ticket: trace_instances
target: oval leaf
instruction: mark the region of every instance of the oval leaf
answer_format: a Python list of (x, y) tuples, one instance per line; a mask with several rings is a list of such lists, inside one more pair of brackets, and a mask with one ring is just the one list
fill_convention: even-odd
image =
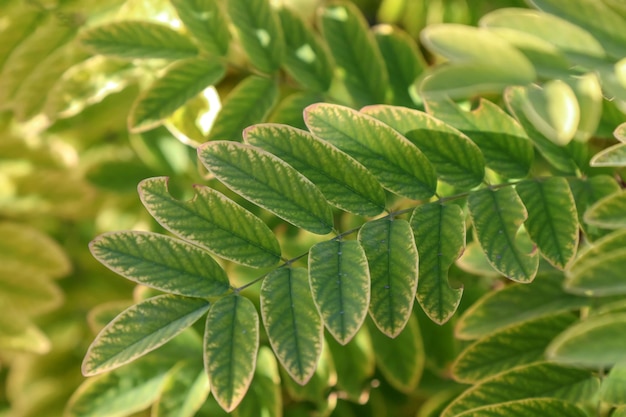
[(164, 385), (157, 402), (153, 405), (153, 411), (152, 415), (155, 417), (194, 417), (198, 410), (206, 400), (210, 391), (210, 387), (207, 375), (203, 368), (194, 362), (193, 363), (187, 362), (175, 367), (170, 373)]
[(208, 253), (194, 246), (168, 236), (147, 232), (129, 231), (125, 232), (113, 232), (102, 235), (90, 243), (90, 249), (94, 257), (113, 271), (132, 281), (169, 293), (192, 297), (214, 297), (226, 293), (229, 289), (229, 282), (226, 273), (212, 258)]
[(626, 166), (626, 144), (620, 143), (613, 146), (609, 147), (594, 155), (590, 161), (590, 166), (597, 167), (622, 167)]
[(179, 17), (189, 31), (191, 35), (197, 39), (199, 44), (202, 49), (213, 55), (225, 56), (228, 51), (230, 36), (228, 28), (228, 21), (224, 16), (219, 6), (219, 0), (170, 0), (175, 9)]
[(315, 371), (322, 349), (323, 325), (313, 300), (308, 282), (307, 270), (302, 268), (292, 268), (287, 267), (274, 270), (264, 279), (261, 289), (260, 300), (262, 318), (271, 344), (277, 358), (291, 377), (301, 385), (307, 384)]
[(331, 203), (344, 210), (357, 214), (373, 216), (381, 213), (385, 206), (385, 196), (384, 191), (373, 175), (359, 163), (347, 155), (326, 142), (316, 138), (308, 133), (289, 126), (266, 124), (253, 126), (244, 131), (244, 138), (246, 142), (264, 149), (288, 163), (314, 183)]
[(331, 240), (316, 244), (309, 250), (309, 281), (315, 304), (328, 330), (338, 342), (344, 345), (352, 339), (361, 326), (367, 314), (370, 298), (370, 278), (366, 255), (360, 244), (356, 241)]
[(127, 309), (121, 313), (100, 332), (89, 348), (82, 365), (82, 371), (85, 376), (92, 376), (121, 366), (136, 359), (161, 346), (173, 338), (195, 322), (209, 309), (209, 304), (205, 299), (189, 298), (169, 294), (155, 297), (146, 300)]
[(411, 228), (408, 222), (401, 219), (383, 218), (366, 223), (359, 232), (358, 239), (366, 254), (369, 267), (371, 282), (371, 299), (369, 309), (370, 315), (378, 328), (387, 336), (394, 338), (403, 330), (411, 314), (418, 282), (418, 253)]
[(456, 415), (456, 417), (507, 417), (511, 416), (524, 417), (549, 416), (570, 417), (584, 417), (588, 415), (580, 408), (569, 402), (552, 398), (535, 398), (513, 401), (481, 407)]
[(280, 259), (281, 252), (279, 244), (269, 227), (258, 218), (220, 193), (207, 187), (195, 186), (195, 196), (190, 201), (182, 202), (172, 197), (167, 189), (167, 177), (159, 177), (143, 180), (138, 187), (141, 201), (150, 213), (163, 227), (184, 239), (207, 249), (219, 256), (244, 265), (255, 267), (267, 267), (275, 265)]
[(204, 339), (204, 361), (211, 385), (211, 392), (221, 407), (227, 412), (232, 411), (241, 401), (245, 395), (251, 383), (256, 365), (257, 354), (259, 345), (259, 321), (257, 312), (251, 301), (239, 295), (233, 295), (219, 300), (213, 304), (207, 317)]
[(318, 234), (326, 234), (333, 230), (333, 220), (332, 211), (326, 200), (318, 188), (305, 177), (285, 162), (269, 153), (249, 145), (225, 141), (209, 142), (198, 148), (198, 155), (203, 164), (222, 182), (239, 194), (296, 226)]
[(595, 226), (608, 229), (614, 229), (626, 227), (626, 191), (622, 191), (610, 195), (597, 202), (585, 212), (584, 221), (589, 224)]
[(305, 109), (305, 122), (312, 133), (316, 136), (329, 142), (356, 159), (372, 172), (384, 187), (400, 195), (414, 199), (425, 199), (431, 197), (436, 191), (436, 176), (433, 167), (421, 151), (413, 144), (390, 127), (371, 117), (358, 112), (347, 107), (323, 103), (310, 106)]
[(254, 377), (247, 394), (243, 399), (233, 414), (236, 417), (282, 417), (283, 409), (281, 383), (277, 362), (275, 357), (270, 348), (266, 346), (261, 346), (258, 353), (257, 364), (255, 371)]
[(612, 176), (605, 175), (599, 175), (586, 178), (567, 178), (576, 204), (578, 216), (580, 226), (591, 241), (608, 233), (608, 231), (597, 228), (584, 222), (584, 215), (588, 208), (603, 198), (620, 191), (621, 187)]

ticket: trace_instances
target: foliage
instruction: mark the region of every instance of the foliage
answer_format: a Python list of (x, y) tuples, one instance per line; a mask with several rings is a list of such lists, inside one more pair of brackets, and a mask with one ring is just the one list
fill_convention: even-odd
[[(89, 377), (75, 392), (65, 408), (65, 416), (127, 416), (150, 407), (152, 416), (255, 415), (459, 415), (606, 415), (622, 413), (625, 321), (623, 273), (626, 202), (623, 187), (626, 98), (624, 76), (626, 11), (617, 2), (532, 0), (531, 9), (504, 8), (486, 14), (474, 25), (430, 24), (419, 35), (429, 63), (409, 33), (388, 25), (369, 26), (359, 9), (351, 2), (327, 2), (319, 6), (315, 23), (286, 6), (275, 8), (266, 0), (154, 2), (148, 22), (129, 2), (119, 20), (82, 26), (79, 34), (53, 33), (68, 55), (41, 50), (41, 41), (22, 42), (23, 55), (49, 53), (62, 79), (43, 77), (55, 91), (71, 90), (76, 96), (49, 95), (44, 102), (23, 100), (33, 83), (14, 64), (4, 67), (24, 85), (12, 90), (11, 113), (19, 121), (44, 111), (48, 121), (44, 135), (69, 129), (63, 118), (86, 112), (108, 92), (84, 74), (95, 70), (121, 90), (139, 81), (142, 91), (125, 110), (134, 154), (122, 163), (103, 157), (84, 169), (89, 182), (123, 195), (117, 206), (130, 199), (124, 174), (139, 179), (139, 197), (146, 211), (158, 223), (128, 224), (155, 231), (108, 232), (90, 243), (92, 255), (112, 271), (138, 284), (133, 302), (102, 304), (90, 312), (91, 326), (99, 333), (88, 349), (81, 370)], [(45, 351), (45, 337), (26, 321), (59, 305), (59, 291), (49, 279), (70, 273), (65, 255), (41, 232), (6, 223), (18, 235), (14, 269), (0, 277), (13, 292), (9, 304), (26, 320), (7, 347)], [(384, 1), (378, 15), (383, 21), (393, 7), (407, 7), (412, 2)], [(42, 277), (28, 283), (28, 297), (18, 298), (23, 272)], [(80, 224), (82, 206), (55, 215)], [(19, 239), (42, 242), (28, 253)], [(95, 54), (76, 53), (68, 38)], [(197, 167), (188, 149), (197, 148)], [(20, 61), (15, 51), (6, 60)]]

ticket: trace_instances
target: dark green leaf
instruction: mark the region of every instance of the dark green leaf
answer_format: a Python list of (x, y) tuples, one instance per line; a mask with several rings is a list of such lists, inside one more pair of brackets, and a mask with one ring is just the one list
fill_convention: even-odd
[(96, 54), (112, 55), (128, 59), (147, 58), (181, 59), (195, 56), (198, 52), (190, 39), (166, 25), (145, 21), (119, 21), (96, 27), (83, 32), (80, 39), (82, 43)]
[(621, 191), (605, 197), (593, 204), (584, 214), (584, 221), (590, 225), (606, 229), (616, 229), (626, 227), (626, 192)]
[(603, 198), (619, 191), (620, 187), (613, 177), (603, 175), (586, 178), (568, 178), (568, 180), (576, 205), (580, 225), (589, 238), (593, 239), (606, 233), (606, 232), (588, 224), (583, 221), (583, 217), (588, 208)]
[(367, 314), (370, 298), (370, 276), (365, 252), (357, 241), (331, 240), (316, 244), (309, 250), (309, 280), (314, 301), (327, 329), (339, 343), (344, 345), (352, 339), (361, 326)]
[(251, 301), (239, 295), (233, 295), (219, 300), (211, 306), (207, 318), (204, 339), (205, 352), (204, 357), (205, 367), (211, 383), (211, 391), (216, 400), (225, 411), (230, 412), (236, 408), (246, 394), (252, 380), (256, 365), (257, 354), (259, 346), (259, 321), (257, 312)]
[(343, 106), (322, 103), (310, 106), (305, 109), (305, 122), (312, 133), (336, 146), (356, 159), (372, 172), (384, 187), (400, 195), (415, 199), (425, 199), (431, 197), (436, 191), (436, 176), (433, 167), (421, 151), (413, 144), (390, 127), (369, 116)]
[(456, 415), (456, 417), (512, 417), (510, 416), (523, 417), (551, 416), (568, 417), (586, 417), (587, 415), (584, 411), (570, 402), (552, 398), (535, 398), (513, 401), (480, 407)]
[(183, 241), (159, 234), (149, 232), (127, 231), (109, 233), (102, 235), (91, 242), (90, 249), (94, 257), (110, 269), (132, 281), (166, 292), (191, 297), (214, 297), (226, 293), (229, 289), (228, 277), (224, 271), (213, 259), (208, 253)]
[(172, 5), (174, 6), (179, 17), (189, 31), (198, 41), (201, 49), (205, 50), (211, 54), (223, 56), (227, 54), (230, 40), (230, 34), (228, 28), (228, 21), (223, 14), (219, 6), (219, 1), (215, 0), (171, 0)]
[(288, 164), (267, 152), (255, 147), (234, 142), (220, 141), (209, 142), (198, 148), (198, 155), (203, 164), (222, 182), (239, 194), (296, 226), (318, 234), (326, 234), (333, 230), (333, 218), (331, 208), (319, 189), (305, 177)]
[(244, 140), (253, 145), (260, 147), (285, 161), (314, 183), (332, 204), (344, 210), (358, 214), (374, 216), (383, 211), (385, 206), (385, 195), (383, 189), (370, 172), (356, 161), (324, 141), (320, 140), (306, 132), (288, 126), (267, 124), (252, 126), (244, 131)]

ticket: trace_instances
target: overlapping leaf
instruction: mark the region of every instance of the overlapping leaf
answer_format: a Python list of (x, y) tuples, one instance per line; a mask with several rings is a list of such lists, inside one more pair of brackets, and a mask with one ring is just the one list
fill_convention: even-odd
[(114, 232), (102, 235), (91, 242), (90, 249), (93, 255), (103, 264), (115, 272), (135, 282), (170, 293), (192, 297), (212, 297), (221, 295), (227, 292), (229, 288), (228, 278), (225, 272), (212, 258), (208, 253), (183, 241), (159, 234), (147, 232), (128, 231), (124, 232)]
[(157, 417), (193, 417), (204, 402), (210, 392), (210, 387), (207, 375), (203, 367), (193, 362), (182, 363), (171, 371), (166, 380), (157, 402), (153, 405), (153, 411), (152, 416)]
[(461, 189), (469, 189), (480, 184), (483, 179), (485, 163), (483, 156), (479, 149), (469, 138), (459, 131), (427, 114), (416, 110), (400, 107), (379, 105), (365, 107), (361, 111), (387, 124), (403, 135), (420, 149), (434, 166), (438, 176), (441, 180)]
[(209, 142), (198, 148), (198, 155), (203, 164), (221, 181), (234, 191), (294, 225), (318, 234), (328, 234), (333, 228), (332, 210), (319, 189), (305, 177), (288, 164), (269, 153), (249, 145), (225, 141)]
[(229, 94), (215, 120), (209, 133), (208, 140), (225, 140), (240, 141), (242, 131), (249, 126), (264, 121), (272, 108), (276, 103), (278, 96), (278, 86), (275, 80), (257, 76), (250, 76), (238, 84)]
[(330, 202), (341, 209), (358, 214), (375, 216), (385, 209), (385, 195), (383, 189), (370, 172), (349, 156), (333, 147), (326, 142), (318, 139), (306, 132), (288, 126), (267, 124), (252, 126), (244, 131), (244, 138), (246, 142), (264, 149), (285, 161), (313, 182)]
[(388, 77), (383, 58), (362, 14), (354, 4), (344, 1), (330, 4), (319, 11), (321, 29), (336, 63), (343, 71), (344, 83), (354, 102), (356, 107), (385, 102), (388, 83)]
[(228, 28), (228, 21), (223, 14), (220, 8), (218, 0), (170, 0), (176, 11), (179, 17), (189, 31), (199, 42), (200, 48), (212, 54), (224, 56), (228, 51), (230, 38), (230, 34)]
[(152, 58), (179, 59), (193, 57), (199, 52), (189, 38), (162, 24), (144, 21), (118, 21), (84, 31), (80, 39), (82, 43), (95, 53), (106, 55), (112, 55), (127, 59), (142, 58)]
[(620, 143), (609, 147), (594, 155), (590, 162), (590, 166), (599, 167), (622, 167), (626, 166), (626, 144)]
[(328, 330), (338, 342), (345, 345), (352, 339), (361, 326), (367, 314), (370, 298), (370, 277), (366, 255), (358, 241), (330, 240), (314, 245), (309, 252), (309, 281), (315, 304)]
[(597, 202), (586, 211), (584, 215), (584, 221), (591, 225), (607, 229), (614, 229), (626, 227), (626, 192), (622, 191), (610, 195)]
[(259, 416), (268, 417), (282, 417), (283, 410), (282, 395), (278, 365), (275, 357), (271, 350), (266, 346), (261, 346), (258, 353), (257, 364), (255, 371), (254, 377), (247, 394), (233, 413), (235, 417), (255, 417)]
[(168, 294), (148, 299), (127, 309), (119, 315), (102, 330), (88, 349), (82, 367), (83, 374), (87, 376), (95, 375), (121, 366), (163, 345), (198, 320), (209, 308), (209, 303), (204, 299), (182, 297)]
[(240, 42), (250, 59), (251, 63), (261, 71), (267, 73), (272, 73), (279, 69), (282, 62), (285, 48), (283, 36), (278, 17), (270, 5), (269, 0), (229, 0), (226, 4), (229, 15), (238, 33)]
[(599, 394), (603, 402), (613, 405), (619, 405), (626, 404), (626, 362), (619, 362), (613, 366), (607, 377), (602, 382)]
[(157, 79), (136, 101), (129, 117), (129, 124), (131, 131), (140, 132), (157, 126), (165, 118), (172, 114), (175, 110), (200, 93), (206, 88), (218, 82), (223, 76), (225, 72), (225, 66), (218, 61), (201, 58), (192, 58), (178, 61), (172, 65), (162, 77)]
[(456, 205), (446, 205), (436, 202), (418, 206), (414, 211), (409, 222), (414, 234), (418, 252), (420, 256), (419, 271), (419, 283), (417, 291), (417, 298), (423, 310), (431, 319), (440, 324), (445, 323), (455, 312), (459, 304), (463, 292), (463, 288), (455, 289), (450, 287), (448, 280), (448, 270), (465, 249), (465, 216), (461, 207)]
[(369, 169), (385, 188), (400, 195), (414, 199), (425, 199), (430, 197), (435, 193), (437, 180), (433, 167), (421, 151), (413, 144), (390, 127), (369, 116), (343, 106), (328, 104), (317, 104), (305, 108), (305, 122), (312, 133), (336, 146), (356, 159)]
[(195, 196), (190, 201), (182, 202), (172, 197), (168, 191), (166, 176), (143, 180), (139, 185), (139, 192), (142, 202), (149, 212), (162, 226), (186, 240), (208, 249), (217, 255), (241, 264), (256, 267), (274, 266), (280, 258), (280, 247), (271, 230), (258, 218), (220, 193), (207, 187), (195, 186)]
[(538, 253), (535, 251), (528, 253), (521, 249), (517, 231), (527, 217), (527, 212), (521, 200), (513, 188), (506, 187), (496, 190), (484, 189), (471, 193), (468, 199), (468, 206), (478, 241), (492, 266), (497, 270), (510, 279), (521, 282), (529, 282), (533, 280), (538, 268)]
[(211, 306), (207, 318), (204, 339), (204, 357), (205, 367), (211, 383), (211, 392), (224, 411), (229, 412), (236, 408), (246, 394), (252, 380), (255, 368), (259, 343), (259, 321), (257, 312), (251, 301), (239, 295), (233, 295), (219, 300)]
[(63, 302), (63, 293), (59, 287), (48, 277), (40, 272), (30, 270), (27, 264), (18, 263), (9, 261), (7, 264), (0, 264), (0, 303), (7, 311), (7, 315), (13, 312), (22, 315), (33, 315), (45, 313), (59, 307)]
[(605, 175), (600, 175), (587, 178), (569, 178), (568, 180), (576, 205), (580, 226), (591, 239), (596, 238), (601, 235), (606, 233), (594, 226), (588, 224), (583, 220), (584, 215), (588, 208), (603, 198), (620, 191), (620, 187), (613, 177)]
[(570, 402), (558, 399), (550, 398), (533, 398), (506, 402), (493, 405), (483, 406), (455, 415), (458, 417), (498, 417), (511, 416), (526, 417), (547, 416), (574, 417), (584, 417), (588, 415), (580, 408)]
[(531, 238), (537, 245), (542, 254), (551, 264), (560, 269), (564, 269), (574, 256), (578, 245), (579, 229), (575, 202), (567, 182), (564, 178), (553, 177), (543, 181), (527, 181), (519, 183), (516, 187), (516, 191), (522, 200), (528, 212), (528, 216), (525, 225)]
[(292, 268), (286, 267), (274, 270), (263, 281), (260, 297), (262, 318), (272, 347), (277, 357), (290, 376), (297, 382), (303, 385), (307, 383), (315, 371), (322, 348), (323, 325), (312, 298), (306, 269), (300, 268)]

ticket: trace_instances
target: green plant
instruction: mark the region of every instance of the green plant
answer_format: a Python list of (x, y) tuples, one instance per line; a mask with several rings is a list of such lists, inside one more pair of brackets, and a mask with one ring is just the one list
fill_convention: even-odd
[[(173, 197), (165, 177), (148, 178), (139, 184), (140, 199), (152, 217), (175, 237), (153, 232), (114, 232), (97, 237), (90, 246), (94, 256), (109, 268), (140, 285), (134, 304), (117, 316), (118, 306), (102, 306), (91, 315), (94, 327), (103, 327), (82, 364), (88, 379), (68, 404), (67, 416), (127, 415), (153, 405), (153, 415), (214, 415), (217, 406), (240, 415), (376, 414), (383, 403), (390, 415), (452, 416), (505, 415), (620, 415), (625, 403), (623, 384), (624, 287), (622, 274), (625, 201), (621, 177), (624, 164), (624, 41), (620, 31), (626, 17), (618, 2), (581, 1), (564, 6), (552, 1), (533, 1), (538, 10), (504, 9), (485, 15), (479, 28), (455, 25), (429, 26), (421, 34), (426, 48), (448, 61), (428, 69), (411, 37), (386, 25), (370, 29), (351, 3), (329, 3), (318, 11), (323, 40), (290, 10), (272, 8), (266, 0), (171, 2), (189, 36), (154, 22), (116, 22), (83, 32), (81, 41), (96, 52), (130, 58), (160, 58), (174, 61), (137, 99), (129, 118), (129, 129), (142, 133), (162, 124), (186, 143), (196, 144), (209, 186), (195, 185), (191, 199)], [(251, 73), (232, 89), (206, 137), (200, 120), (215, 105), (207, 88), (249, 62)], [(227, 17), (236, 30), (237, 45), (247, 53), (247, 63), (233, 55)], [(583, 17), (593, 12), (604, 23), (600, 26)], [(395, 405), (381, 395), (400, 397)]]

